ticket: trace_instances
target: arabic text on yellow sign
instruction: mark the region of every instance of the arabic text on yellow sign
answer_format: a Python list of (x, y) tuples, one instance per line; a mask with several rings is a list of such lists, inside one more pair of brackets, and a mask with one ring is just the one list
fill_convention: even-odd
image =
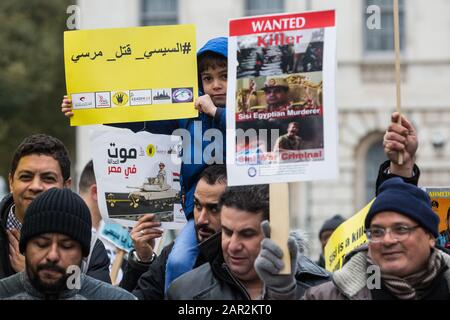
[(79, 125), (187, 118), (198, 116), (193, 104), (198, 92), (196, 51), (195, 42), (195, 27), (191, 25), (169, 26), (67, 31), (64, 35), (64, 49), (67, 92), (72, 101), (74, 115), (71, 119), (71, 125)]

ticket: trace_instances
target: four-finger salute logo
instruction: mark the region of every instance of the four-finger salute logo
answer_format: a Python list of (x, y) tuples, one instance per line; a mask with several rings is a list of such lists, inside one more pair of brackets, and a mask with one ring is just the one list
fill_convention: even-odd
[(123, 106), (127, 105), (128, 101), (128, 95), (127, 93), (122, 91), (117, 91), (119, 92), (115, 92), (112, 99), (113, 103), (118, 106)]

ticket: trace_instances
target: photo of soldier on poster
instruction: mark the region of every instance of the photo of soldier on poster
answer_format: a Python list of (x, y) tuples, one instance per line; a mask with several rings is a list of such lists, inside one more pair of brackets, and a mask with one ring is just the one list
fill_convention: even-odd
[[(281, 146), (288, 144), (292, 145), (291, 150), (302, 150), (323, 148), (324, 143), (322, 97), (322, 72), (313, 73), (256, 77), (237, 79), (237, 86), (236, 129), (246, 132), (250, 140), (255, 141), (260, 154), (266, 152), (279, 152), (285, 150)], [(246, 146), (255, 149), (255, 144), (247, 141), (237, 141), (237, 151), (248, 154), (253, 153), (250, 149), (245, 151)], [(250, 134), (256, 134), (257, 138), (250, 138)]]
[(135, 133), (127, 129), (109, 128), (105, 130), (96, 130), (91, 132), (91, 147), (98, 191), (98, 202), (100, 211), (105, 222), (110, 219), (126, 227), (133, 227), (143, 215), (150, 213), (155, 214), (154, 221), (160, 221), (163, 229), (178, 229), (185, 223), (184, 214), (181, 209), (180, 160), (181, 140), (170, 136), (153, 134), (143, 131)]
[(281, 14), (239, 18), (230, 20), (228, 83), (227, 126), (234, 135), (227, 136), (227, 155), (230, 159), (229, 174), (229, 181), (231, 185), (302, 181), (328, 178), (337, 175), (337, 155), (336, 151), (337, 123), (334, 82), (336, 61), (335, 54), (335, 19), (334, 10), (316, 12)]

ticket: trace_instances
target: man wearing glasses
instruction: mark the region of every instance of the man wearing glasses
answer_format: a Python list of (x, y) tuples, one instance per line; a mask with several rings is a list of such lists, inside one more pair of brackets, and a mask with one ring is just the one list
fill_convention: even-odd
[[(435, 247), (438, 231), (439, 217), (431, 210), (431, 201), (427, 194), (419, 188), (405, 182), (400, 178), (391, 178), (383, 183), (380, 187), (378, 196), (371, 207), (365, 219), (366, 233), (369, 241), (369, 245), (354, 252), (341, 269), (333, 273), (333, 281), (329, 282), (308, 290), (305, 296), (307, 300), (325, 299), (378, 300), (431, 300), (450, 299), (450, 255)], [(378, 286), (373, 285), (376, 281), (370, 281), (369, 277), (374, 275), (379, 277)]]

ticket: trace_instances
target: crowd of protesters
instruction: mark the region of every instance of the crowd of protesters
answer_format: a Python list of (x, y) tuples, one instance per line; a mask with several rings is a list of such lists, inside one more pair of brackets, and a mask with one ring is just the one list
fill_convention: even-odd
[[(415, 160), (418, 143), (415, 128), (406, 118), (394, 113), (384, 138), (384, 150), (388, 160), (381, 165), (377, 182), (377, 197), (366, 216), (364, 224), (368, 242), (347, 255), (342, 268), (332, 273), (324, 270), (323, 257), (318, 265), (305, 255), (306, 241), (303, 232), (291, 232), (287, 242), (291, 273), (280, 273), (284, 266), (282, 249), (270, 237), (269, 204), (269, 185), (227, 186), (224, 146), (213, 164), (206, 158), (200, 165), (189, 161), (183, 162), (181, 172), (184, 210), (188, 222), (177, 238), (156, 255), (155, 240), (161, 236), (160, 223), (156, 222), (152, 213), (143, 216), (129, 233), (135, 247), (128, 255), (119, 287), (110, 284), (110, 259), (103, 244), (95, 235), (101, 219), (95, 199), (95, 182), (86, 175), (80, 183), (80, 196), (71, 190), (70, 158), (64, 145), (56, 138), (42, 133), (25, 138), (12, 157), (9, 179), (10, 193), (0, 202), (0, 299), (94, 299), (117, 300), (202, 299), (211, 300), (306, 299), (421, 300), (450, 298), (450, 255), (441, 242), (437, 243), (439, 218), (432, 210), (429, 195), (417, 186), (421, 174)], [(138, 131), (144, 128), (154, 133), (169, 134), (181, 127), (193, 132), (192, 142), (182, 148), (206, 148), (207, 144), (195, 142), (202, 136), (195, 136), (195, 121), (200, 121), (203, 130), (215, 127), (225, 133), (225, 110), (227, 83), (227, 38), (217, 38), (209, 41), (197, 54), (201, 95), (194, 104), (201, 114), (195, 119), (124, 124), (116, 125)], [(340, 216), (335, 216), (324, 223), (319, 235), (323, 247), (333, 232), (345, 219)], [(60, 110), (68, 117), (72, 116), (71, 101), (65, 96)], [(368, 268), (378, 270), (379, 282), (369, 286)], [(399, 153), (403, 158), (403, 164), (398, 163)]]

